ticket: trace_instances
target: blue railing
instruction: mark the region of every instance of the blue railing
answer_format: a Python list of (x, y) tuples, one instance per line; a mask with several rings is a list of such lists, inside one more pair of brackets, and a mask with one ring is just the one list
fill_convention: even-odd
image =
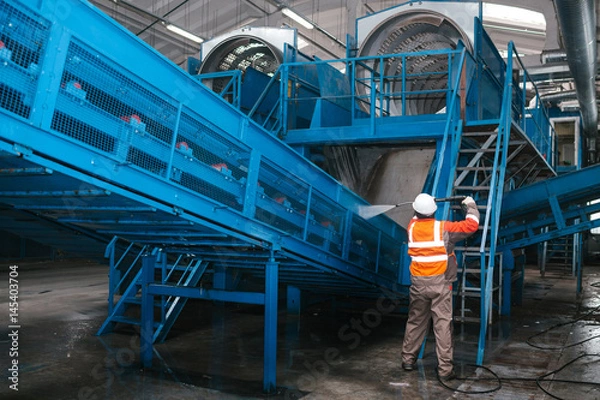
[(195, 77), (202, 83), (216, 91), (218, 85), (218, 94), (239, 110), (241, 103), (241, 94), (242, 74), (242, 70), (233, 70), (229, 71), (225, 71), (201, 74)]
[[(397, 116), (430, 115), (435, 118), (448, 113), (454, 90), (452, 77), (457, 72), (452, 70), (457, 64), (456, 59), (461, 56), (461, 49), (453, 50), (448, 49), (409, 53), (305, 62), (290, 62), (282, 64), (271, 80), (249, 115), (276, 136), (285, 137), (289, 130), (308, 128), (312, 126), (351, 126), (367, 119), (374, 128), (377, 118)], [(497, 121), (500, 117), (507, 73), (519, 83), (512, 86), (512, 110), (511, 117), (548, 161), (551, 166), (555, 165), (552, 144), (554, 139), (547, 112), (540, 101), (538, 91), (513, 48), (512, 53), (516, 59), (515, 64), (522, 72), (512, 77), (513, 73), (506, 70), (506, 63), (483, 28), (478, 21), (474, 56), (467, 52), (468, 63), (478, 70), (478, 74), (469, 74), (462, 87), (469, 92), (459, 94), (465, 100), (461, 107), (466, 107), (465, 119), (470, 122)], [(436, 65), (446, 66), (440, 71), (415, 73), (410, 71), (411, 61), (424, 57), (438, 59)], [(314, 121), (318, 116), (315, 110), (326, 103), (330, 112), (320, 111), (327, 115), (327, 122)], [(276, 87), (279, 94), (277, 102), (272, 101), (265, 111), (267, 94)], [(419, 82), (436, 80), (435, 89), (424, 89)], [(422, 106), (424, 102), (440, 105), (428, 110)], [(300, 121), (309, 121), (310, 126), (302, 125)], [(531, 92), (534, 100), (530, 102)]]
[[(457, 64), (456, 60), (461, 56), (462, 50), (444, 49), (402, 54), (385, 55), (331, 60), (319, 60), (308, 62), (289, 62), (281, 65), (248, 115), (278, 136), (283, 137), (290, 129), (309, 128), (298, 124), (298, 117), (311, 121), (316, 106), (320, 103), (326, 102), (337, 111), (327, 115), (336, 126), (351, 126), (359, 120), (364, 120), (392, 116), (405, 116), (418, 114), (417, 107), (411, 105), (419, 102), (428, 101), (440, 105), (433, 113), (446, 114), (445, 106), (449, 103), (454, 89), (452, 85), (455, 73), (452, 69)], [(413, 61), (424, 57), (437, 58), (440, 65), (447, 65), (440, 71), (410, 72), (410, 66)], [(267, 102), (267, 93), (279, 86), (280, 99), (271, 105), (268, 111), (258, 112)], [(431, 89), (420, 88), (421, 83), (435, 79), (442, 83)], [(391, 63), (394, 67), (392, 71), (386, 66)]]
[[(465, 85), (464, 91), (468, 86), (468, 82), (471, 81), (474, 70), (473, 66), (475, 62), (471, 54), (461, 45), (462, 50), (461, 55), (454, 67), (455, 73), (449, 75), (453, 81), (448, 97), (446, 114), (448, 115), (444, 131), (444, 135), (437, 156), (437, 163), (435, 177), (433, 183), (433, 188), (437, 188), (441, 181), (442, 173), (446, 170), (451, 169), (449, 176), (454, 176), (458, 154), (457, 150), (450, 152), (450, 158), (445, 168), (444, 161), (449, 146), (454, 149), (458, 149), (458, 142), (453, 143), (452, 138), (458, 139), (460, 137), (454, 129), (459, 129), (458, 125), (462, 123), (461, 111), (463, 106), (460, 101), (467, 95), (460, 86)], [(454, 181), (453, 179), (447, 179), (447, 186), (444, 188), (439, 188), (435, 196), (442, 197), (446, 197), (451, 195)], [(450, 210), (449, 203), (444, 203), (443, 207), (444, 215), (447, 219)]]
[[(503, 103), (502, 96), (507, 90), (511, 90), (510, 105), (510, 117), (521, 129), (532, 142), (535, 147), (553, 168), (556, 164), (555, 156), (552, 143), (555, 139), (555, 134), (551, 126), (548, 113), (540, 100), (539, 92), (535, 83), (526, 70), (514, 44), (510, 42), (506, 57), (513, 59), (512, 65), (516, 68), (511, 70), (507, 70), (507, 63), (501, 56), (491, 39), (483, 28), (480, 21), (476, 18), (476, 55), (480, 76), (475, 85), (469, 101), (470, 106), (467, 113), (469, 121), (490, 120), (499, 119)], [(510, 82), (511, 86), (507, 86), (507, 75), (510, 75)], [(474, 98), (475, 93), (479, 98)]]
[[(514, 63), (518, 68), (520, 72), (520, 78), (519, 85), (513, 85), (514, 98), (513, 103), (517, 105), (518, 113), (513, 113), (512, 117), (531, 140), (537, 149), (551, 166), (555, 167), (557, 163), (556, 156), (553, 152), (553, 143), (556, 139), (556, 134), (550, 123), (550, 118), (547, 111), (540, 99), (539, 91), (535, 82), (526, 70), (513, 42), (509, 42), (509, 56), (512, 54), (514, 58)], [(534, 93), (533, 98), (528, 102), (526, 95), (528, 90)]]

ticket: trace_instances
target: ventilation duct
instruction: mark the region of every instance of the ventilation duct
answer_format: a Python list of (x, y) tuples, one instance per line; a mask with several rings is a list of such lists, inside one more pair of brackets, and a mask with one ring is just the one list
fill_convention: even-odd
[(577, 92), (575, 91), (570, 90), (568, 91), (556, 92), (540, 95), (540, 101), (551, 103), (555, 103), (564, 100), (569, 99), (573, 99), (577, 97)]
[(543, 65), (551, 63), (559, 63), (566, 62), (567, 60), (567, 55), (564, 51), (560, 50), (555, 50), (553, 51), (545, 51), (541, 53), (540, 58), (541, 62)]
[(595, 153), (595, 140), (597, 133), (598, 112), (596, 102), (596, 93), (595, 80), (597, 64), (596, 29), (596, 23), (595, 4), (594, 0), (581, 0), (577, 1), (565, 0), (555, 0), (556, 9), (563, 42), (567, 55), (567, 61), (573, 77), (581, 112), (583, 129), (584, 134), (590, 139), (589, 151)]
[[(265, 28), (245, 28), (222, 35), (204, 43), (201, 48), (201, 59), (200, 74), (237, 70), (245, 71), (249, 67), (268, 75), (273, 75), (282, 62), (285, 43), (295, 46), (296, 40), (295, 31), (291, 29)], [(212, 89), (217, 92), (221, 91), (221, 86), (227, 83), (226, 79), (215, 79), (212, 83)]]

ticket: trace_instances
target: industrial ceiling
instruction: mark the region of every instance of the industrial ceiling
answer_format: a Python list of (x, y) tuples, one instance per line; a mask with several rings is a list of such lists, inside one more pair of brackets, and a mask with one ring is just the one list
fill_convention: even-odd
[[(171, 24), (206, 40), (243, 27), (290, 27), (298, 29), (298, 46), (303, 53), (325, 59), (344, 58), (346, 54), (346, 34), (354, 35), (356, 18), (407, 2), (387, 0), (186, 0), (91, 0), (92, 3), (181, 67), (187, 68), (188, 57), (199, 58), (200, 44), (168, 29)], [(590, 30), (592, 39), (576, 36), (584, 50), (597, 45), (599, 32), (597, 26), (598, 0), (571, 2), (564, 0), (496, 0), (484, 3), (483, 21), (487, 31), (501, 53), (506, 49), (509, 41), (513, 41), (525, 64), (536, 81), (541, 95), (564, 106), (577, 107), (579, 101), (584, 109), (598, 97), (599, 87), (589, 82), (587, 88), (595, 88), (596, 97), (590, 96), (594, 90), (589, 90), (585, 98), (585, 86), (573, 80), (572, 70), (578, 71), (576, 76), (581, 76), (580, 67), (586, 60), (579, 60), (579, 65), (572, 64), (574, 58), (582, 54), (582, 49), (571, 49), (571, 61), (568, 50), (570, 33), (560, 34), (570, 24), (576, 28), (575, 37), (587, 23), (594, 26)], [(281, 12), (287, 6), (312, 23), (310, 30)], [(593, 126), (595, 136), (597, 116), (587, 111), (589, 125)], [(597, 65), (593, 66), (590, 79), (597, 82)], [(539, 12), (528, 17), (524, 10)], [(597, 57), (597, 52), (595, 47), (593, 51), (585, 52)], [(502, 6), (518, 7), (523, 10), (508, 9)], [(573, 17), (582, 14), (583, 20)]]

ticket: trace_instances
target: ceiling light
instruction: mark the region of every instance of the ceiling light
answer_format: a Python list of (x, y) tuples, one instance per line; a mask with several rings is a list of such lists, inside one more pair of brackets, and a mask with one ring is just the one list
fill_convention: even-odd
[(167, 29), (179, 35), (184, 37), (197, 43), (201, 43), (204, 42), (204, 39), (181, 28), (175, 25), (168, 23), (167, 22), (166, 27)]
[(314, 25), (309, 21), (305, 18), (301, 16), (289, 8), (287, 7), (286, 7), (282, 9), (282, 13), (297, 22), (301, 25), (307, 29), (313, 29)]
[(493, 22), (514, 26), (524, 29), (530, 28), (541, 31), (545, 31), (546, 27), (546, 21), (544, 15), (540, 12), (532, 11), (524, 8), (488, 3), (484, 3), (482, 12), (484, 23)]

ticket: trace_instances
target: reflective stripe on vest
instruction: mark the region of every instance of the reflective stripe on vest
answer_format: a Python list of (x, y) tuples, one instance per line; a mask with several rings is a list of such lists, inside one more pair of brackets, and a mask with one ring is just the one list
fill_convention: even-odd
[(434, 262), (447, 261), (448, 257), (447, 253), (446, 255), (426, 256), (412, 256), (412, 260), (416, 262)]

